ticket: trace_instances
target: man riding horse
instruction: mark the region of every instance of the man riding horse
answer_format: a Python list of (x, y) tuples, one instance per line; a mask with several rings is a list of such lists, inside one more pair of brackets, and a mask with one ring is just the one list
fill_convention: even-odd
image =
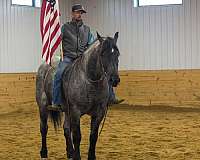
[[(63, 60), (60, 61), (58, 65), (53, 84), (53, 97), (52, 104), (51, 108), (54, 110), (61, 110), (62, 108), (63, 100), (62, 102), (61, 82), (62, 76), (65, 69), (70, 67), (74, 60), (81, 56), (88, 47), (94, 40), (94, 37), (90, 31), (90, 29), (88, 26), (84, 25), (81, 17), (83, 13), (87, 13), (86, 12), (82, 5), (78, 4), (72, 6), (72, 20), (69, 22), (65, 23), (62, 27), (62, 40), (63, 56)], [(117, 99), (114, 93), (112, 84), (110, 81), (109, 88), (109, 94), (110, 92), (109, 100), (108, 104), (118, 104), (125, 100), (119, 99)]]

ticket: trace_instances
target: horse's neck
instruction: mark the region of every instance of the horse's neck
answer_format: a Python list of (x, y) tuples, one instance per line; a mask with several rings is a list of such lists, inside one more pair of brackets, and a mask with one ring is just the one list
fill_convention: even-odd
[(99, 48), (99, 44), (97, 41), (95, 45), (88, 49), (90, 50), (86, 51), (84, 56), (85, 60), (85, 66), (87, 77), (92, 80), (95, 81), (100, 79), (104, 73), (102, 64), (99, 54), (101, 53), (97, 52), (98, 46)]

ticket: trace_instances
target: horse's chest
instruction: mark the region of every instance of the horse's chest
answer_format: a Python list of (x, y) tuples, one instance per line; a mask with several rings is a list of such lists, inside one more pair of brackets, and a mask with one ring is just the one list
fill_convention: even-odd
[(109, 92), (108, 85), (107, 83), (103, 81), (104, 82), (92, 84), (83, 82), (85, 83), (83, 83), (78, 85), (77, 86), (75, 82), (74, 84), (76, 85), (73, 87), (72, 93), (73, 92), (71, 99), (72, 97), (72, 99), (80, 104), (85, 105), (91, 105), (95, 103), (100, 103), (106, 100), (108, 97)]
[(94, 99), (94, 100), (96, 99), (98, 100), (103, 98), (107, 96), (107, 92), (108, 88), (107, 85), (100, 84), (96, 84), (94, 85), (87, 85), (86, 88), (87, 92), (87, 96)]

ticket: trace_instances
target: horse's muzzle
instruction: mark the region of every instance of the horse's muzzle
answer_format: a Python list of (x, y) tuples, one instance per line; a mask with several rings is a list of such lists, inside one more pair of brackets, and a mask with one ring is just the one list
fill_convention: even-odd
[(115, 87), (120, 83), (120, 79), (119, 76), (113, 76), (111, 79), (111, 83), (113, 87)]

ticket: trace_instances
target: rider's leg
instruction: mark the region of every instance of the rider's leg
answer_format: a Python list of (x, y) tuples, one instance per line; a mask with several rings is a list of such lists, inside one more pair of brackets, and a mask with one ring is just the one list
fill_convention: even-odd
[(56, 73), (54, 78), (53, 85), (53, 94), (52, 99), (53, 107), (59, 107), (57, 106), (62, 105), (62, 99), (61, 88), (61, 84), (62, 76), (64, 71), (67, 66), (71, 65), (72, 61), (72, 60), (66, 57), (62, 60), (64, 61), (60, 61), (60, 63), (58, 65)]

